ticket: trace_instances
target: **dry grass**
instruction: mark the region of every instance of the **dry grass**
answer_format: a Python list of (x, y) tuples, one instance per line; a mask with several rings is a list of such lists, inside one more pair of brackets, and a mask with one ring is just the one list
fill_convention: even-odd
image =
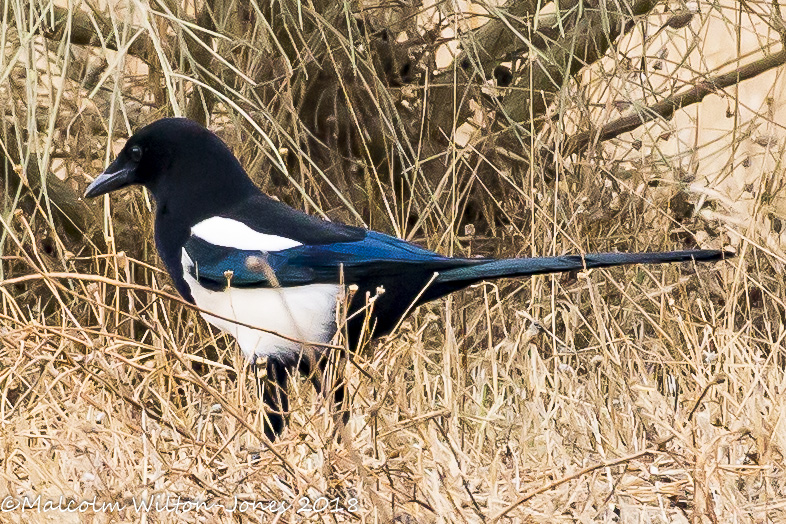
[[(363, 129), (371, 111), (391, 142), (389, 166), (410, 153), (416, 166), (405, 198), (392, 171), (358, 161), (346, 172), (346, 151), (312, 161), (301, 151), (308, 128), (293, 120), (292, 106), (302, 86), (288, 84), (290, 69), (306, 66), (267, 59), (286, 45), (274, 39), (230, 41), (218, 36), (209, 50), (214, 64), (224, 61), (250, 77), (231, 86), (222, 76), (211, 122), (263, 187), (298, 207), (414, 239), (444, 253), (525, 256), (596, 250), (735, 246), (739, 258), (712, 266), (635, 267), (483, 284), (416, 310), (394, 335), (353, 356), (346, 369), (351, 391), (352, 419), (339, 440), (325, 403), (305, 381), (293, 386), (292, 424), (281, 440), (271, 445), (263, 438), (260, 405), (251, 371), (232, 340), (216, 332), (175, 297), (152, 246), (151, 201), (137, 189), (93, 203), (95, 227), (76, 233), (58, 216), (48, 184), (36, 186), (31, 165), (49, 166), (56, 177), (78, 193), (120, 147), (131, 125), (183, 110), (196, 83), (168, 49), (166, 38), (192, 29), (189, 9), (174, 10), (174, 2), (113, 4), (108, 16), (121, 42), (131, 42), (129, 23), (145, 28), (158, 53), (159, 71), (106, 45), (89, 48), (43, 37), (47, 12), (22, 0), (5, 1), (0, 65), (0, 103), (4, 109), (2, 143), (26, 184), (15, 184), (9, 173), (2, 193), (2, 275), (0, 275), (0, 522), (786, 522), (786, 283), (784, 280), (784, 169), (786, 94), (782, 68), (592, 149), (591, 155), (562, 157), (555, 146), (588, 123), (602, 124), (643, 103), (667, 96), (692, 80), (779, 46), (768, 3), (701, 4), (702, 13), (684, 30), (666, 30), (651, 38), (637, 30), (621, 38), (612, 52), (566, 84), (540, 127), (520, 128), (521, 149), (487, 132), (488, 113), (456, 133), (440, 152), (426, 138), (430, 133), (417, 104), (427, 103), (428, 92), (406, 86), (397, 89), (362, 88), (375, 95), (376, 106), (350, 107), (348, 120)], [(441, 22), (449, 40), (467, 6), (446, 3), (411, 8), (425, 28)], [(97, 501), (84, 511), (44, 511), (46, 501)], [(342, 39), (325, 59), (324, 68), (337, 67), (353, 48)], [(630, 71), (644, 52), (662, 62), (649, 76)], [(654, 14), (639, 22), (651, 36), (667, 17)], [(270, 164), (287, 162), (293, 174), (278, 183)], [(393, 8), (383, 12), (396, 25), (410, 12)], [(12, 505), (27, 496), (41, 506), (23, 511)], [(551, 150), (553, 159), (529, 164), (523, 160)], [(160, 507), (139, 511), (134, 504), (156, 498)], [(265, 505), (229, 510), (239, 499)], [(303, 514), (305, 500), (327, 510)], [(405, 124), (412, 119), (423, 126), (414, 133)], [(715, 46), (717, 34), (730, 38), (725, 46)], [(268, 502), (294, 506), (279, 513)], [(435, 48), (442, 57), (455, 43)]]

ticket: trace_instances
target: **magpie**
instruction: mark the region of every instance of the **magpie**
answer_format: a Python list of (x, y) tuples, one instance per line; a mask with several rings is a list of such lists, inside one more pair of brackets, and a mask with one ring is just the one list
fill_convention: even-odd
[[(199, 124), (184, 118), (163, 118), (148, 125), (131, 136), (113, 162), (87, 188), (85, 197), (96, 197), (133, 184), (146, 186), (155, 201), (155, 245), (176, 289), (189, 302), (197, 305), (206, 321), (233, 336), (247, 359), (266, 358), (267, 378), (262, 395), (266, 406), (265, 434), (272, 442), (284, 429), (288, 410), (287, 379), (296, 372), (310, 373), (317, 386), (315, 363), (324, 371), (326, 348), (338, 330), (337, 313), (342, 296), (347, 303), (345, 331), (350, 347), (355, 347), (360, 341), (389, 334), (408, 313), (420, 305), (484, 280), (634, 264), (721, 260), (734, 254), (719, 250), (698, 250), (640, 253), (608, 253), (508, 259), (446, 257), (384, 233), (324, 220), (294, 209), (263, 193), (250, 179), (235, 156), (220, 138)], [(334, 403), (343, 405), (345, 384), (339, 379), (332, 391)], [(307, 353), (318, 358), (303, 358)]]

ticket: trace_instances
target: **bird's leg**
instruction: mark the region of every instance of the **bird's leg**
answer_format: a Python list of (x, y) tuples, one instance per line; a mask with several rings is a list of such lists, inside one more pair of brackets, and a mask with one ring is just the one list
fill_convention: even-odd
[[(311, 370), (313, 369), (308, 359), (301, 359), (299, 370), (304, 376), (307, 376), (314, 386), (326, 400), (332, 403), (331, 406), (336, 424), (346, 425), (349, 419), (349, 409), (344, 407), (344, 401), (346, 397), (346, 384), (341, 373), (339, 372), (328, 374), (328, 365), (333, 359), (329, 358), (328, 354), (322, 353), (317, 358), (317, 363), (316, 370)], [(338, 371), (335, 361), (332, 369)], [(338, 356), (339, 362), (344, 356)]]
[(261, 377), (259, 373), (259, 369), (261, 365), (259, 361), (259, 357), (255, 354), (252, 358), (251, 362), (251, 366), (253, 370), (256, 387), (256, 393), (258, 398), (261, 398), (263, 396), (262, 381)]
[(286, 423), (287, 414), (289, 409), (287, 385), (289, 365), (274, 357), (268, 357), (267, 364), (267, 380), (265, 384), (263, 395), (263, 401), (266, 407), (264, 431), (267, 438), (272, 441), (276, 439), (278, 435), (282, 433)]
[[(301, 375), (309, 380), (318, 392), (322, 393), (322, 380), (319, 372), (314, 371), (313, 358), (308, 358), (308, 355), (301, 354), (298, 363), (298, 369)], [(321, 362), (324, 357), (319, 355), (316, 359)]]
[(333, 404), (336, 411), (334, 413), (334, 420), (338, 423), (339, 419), (341, 422), (341, 426), (344, 427), (349, 421), (350, 414), (349, 401), (347, 397), (347, 387), (342, 373), (337, 373), (334, 380), (332, 392), (333, 400)]

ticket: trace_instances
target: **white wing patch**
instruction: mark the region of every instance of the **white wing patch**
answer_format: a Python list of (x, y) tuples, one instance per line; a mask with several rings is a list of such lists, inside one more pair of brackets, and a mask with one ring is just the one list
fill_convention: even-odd
[(256, 250), (268, 252), (278, 251), (302, 245), (300, 242), (284, 237), (257, 232), (245, 224), (229, 218), (216, 216), (202, 221), (190, 228), (192, 234), (214, 245), (244, 250)]
[[(183, 248), (182, 254), (183, 276), (198, 307), (211, 313), (270, 331), (263, 331), (239, 325), (233, 322), (202, 313), (203, 319), (235, 337), (246, 358), (263, 357), (282, 354), (293, 355), (300, 353), (302, 346), (301, 342), (328, 343), (335, 333), (335, 309), (339, 286), (331, 284), (319, 284), (282, 288), (228, 288), (223, 291), (212, 291), (204, 288), (191, 276), (188, 270), (193, 264)], [(290, 338), (284, 338), (274, 333)]]

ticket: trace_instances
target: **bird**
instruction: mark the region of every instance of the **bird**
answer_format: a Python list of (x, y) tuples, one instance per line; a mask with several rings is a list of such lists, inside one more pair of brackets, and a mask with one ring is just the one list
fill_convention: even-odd
[[(360, 227), (329, 221), (295, 209), (266, 194), (255, 185), (229, 147), (214, 133), (190, 119), (162, 118), (138, 130), (127, 141), (112, 163), (87, 187), (85, 198), (94, 198), (134, 184), (148, 189), (155, 203), (154, 238), (157, 251), (180, 296), (196, 306), (207, 322), (233, 336), (245, 357), (255, 365), (265, 360), (267, 377), (260, 393), (264, 400), (264, 435), (272, 442), (285, 430), (289, 408), (288, 381), (299, 373), (309, 374), (319, 388), (317, 366), (323, 371), (332, 339), (340, 327), (337, 312), (343, 296), (347, 323), (341, 328), (352, 348), (362, 341), (390, 334), (403, 318), (418, 306), (482, 281), (635, 264), (720, 261), (734, 254), (723, 250), (688, 250), (667, 252), (609, 253), (506, 259), (448, 257), (390, 235)], [(336, 406), (343, 406), (347, 388), (340, 376), (330, 393)], [(342, 421), (348, 420), (348, 408), (340, 410)]]

